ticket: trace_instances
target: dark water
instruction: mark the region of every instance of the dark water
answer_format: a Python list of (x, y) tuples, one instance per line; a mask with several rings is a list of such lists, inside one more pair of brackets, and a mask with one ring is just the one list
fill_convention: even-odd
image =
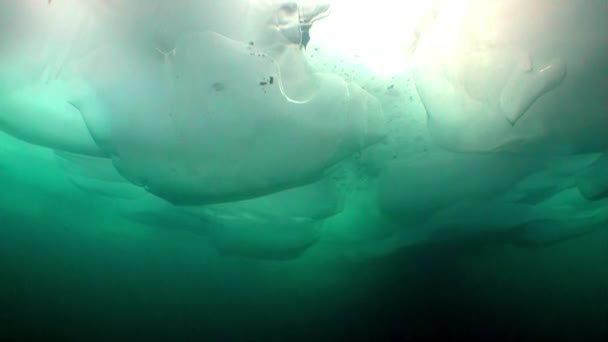
[(304, 261), (258, 261), (232, 257), (219, 257), (214, 253), (200, 248), (200, 237), (189, 232), (171, 231), (141, 226), (121, 227), (88, 197), (77, 193), (63, 197), (18, 185), (6, 184), (1, 199), (27, 197), (37, 215), (25, 215), (19, 207), (3, 207), (0, 211), (0, 334), (3, 340), (111, 341), (116, 340), (175, 341), (257, 341), (394, 340), (438, 337), (461, 340), (605, 340), (608, 334), (608, 231), (604, 230), (543, 249), (522, 248), (490, 241), (420, 246), (401, 250), (392, 255), (360, 262), (338, 259), (308, 258)]
[[(433, 42), (432, 22), (439, 19), (439, 33), (461, 38), (434, 8), (419, 25), (386, 26), (389, 1), (370, 9), (370, 18), (358, 18), (367, 11), (347, 11), (333, 23), (334, 34), (315, 42), (315, 32), (290, 0), (277, 8), (259, 6), (250, 19), (237, 17), (244, 1), (159, 2), (125, 2), (107, 19), (83, 1), (0, 2), (0, 130), (47, 147), (35, 147), (0, 134), (0, 341), (501, 341), (608, 341), (608, 232), (607, 165), (605, 70), (608, 45), (602, 33), (608, 1), (530, 1), (490, 2), (469, 17), (492, 18), (470, 26), (481, 31), (444, 50), (444, 37)], [(213, 211), (184, 220), (182, 207), (151, 207), (124, 215), (130, 204), (119, 187), (154, 190), (166, 199), (190, 203), (184, 189), (200, 196), (200, 209)], [(249, 198), (311, 181), (322, 174), (330, 186), (287, 201), (260, 197), (260, 202), (203, 208), (219, 181), (222, 201)], [(393, 42), (425, 62), (402, 74), (384, 75), (385, 54), (394, 53)], [(292, 78), (295, 93), (312, 94), (310, 107), (299, 108), (281, 85)], [(544, 235), (550, 243), (516, 244), (515, 232)], [(101, 162), (64, 154), (84, 147), (85, 153), (105, 156)], [(310, 228), (310, 236), (281, 236), (284, 228)], [(333, 54), (332, 36), (355, 50)], [(102, 42), (108, 46), (83, 57), (72, 56)], [(270, 19), (299, 20), (282, 28), (267, 25)], [(201, 171), (227, 176), (194, 181)], [(328, 8), (317, 6), (308, 14), (323, 18)], [(311, 71), (331, 72), (332, 78), (317, 78)], [(83, 130), (67, 131), (63, 119)], [(375, 40), (363, 34), (380, 27)], [(168, 165), (186, 166), (181, 174)], [(518, 68), (508, 72), (512, 57)], [(391, 11), (403, 11), (396, 0)], [(83, 91), (81, 81), (96, 91)], [(47, 6), (50, 12), (29, 12)], [(102, 23), (97, 31), (91, 17)], [(556, 150), (573, 156), (554, 156)], [(399, 66), (410, 68), (404, 57)], [(422, 13), (412, 1), (409, 8)]]

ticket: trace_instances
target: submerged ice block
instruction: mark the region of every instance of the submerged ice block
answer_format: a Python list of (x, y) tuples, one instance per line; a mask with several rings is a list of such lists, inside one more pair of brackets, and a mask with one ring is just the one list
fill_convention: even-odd
[(318, 73), (309, 66), (303, 50), (312, 23), (328, 14), (328, 5), (319, 1), (290, 2), (276, 1), (184, 1), (178, 5), (166, 2), (67, 1), (42, 4), (11, 2), (8, 7), (20, 15), (18, 23), (30, 19), (33, 25), (12, 27), (11, 32), (24, 40), (12, 41), (3, 35), (0, 48), (10, 53), (0, 59), (0, 78), (20, 81), (7, 87), (0, 85), (0, 127), (27, 141), (68, 152), (108, 157), (126, 179), (171, 202), (182, 204), (222, 202), (250, 198), (305, 184), (318, 179), (329, 166), (377, 141), (383, 134), (383, 113), (379, 102), (360, 87), (332, 74)]
[(608, 42), (604, 30), (598, 29), (607, 25), (608, 9), (603, 2), (593, 0), (571, 1), (567, 0), (507, 1), (464, 0), (445, 3), (438, 12), (438, 16), (421, 37), (413, 65), (416, 87), (427, 111), (429, 130), (437, 143), (450, 150), (463, 152), (480, 151), (490, 152), (499, 150), (533, 153), (582, 153), (603, 151), (608, 144), (605, 129), (608, 125), (608, 100), (606, 96), (608, 66), (604, 57), (608, 54)]
[[(410, 92), (408, 71), (391, 78), (380, 72), (383, 57), (385, 41), (398, 46), (407, 25), (376, 25), (387, 11), (403, 5), (389, 1), (349, 18), (346, 10), (324, 45), (314, 46), (316, 33), (311, 24), (329, 14), (324, 1), (226, 0), (149, 1), (145, 0), (55, 0), (51, 2), (9, 0), (0, 4), (0, 128), (29, 142), (56, 149), (61, 169), (73, 184), (130, 221), (165, 229), (186, 230), (201, 237), (222, 254), (257, 259), (293, 259), (312, 247), (361, 258), (387, 254), (398, 249), (443, 240), (455, 241), (492, 234), (510, 242), (539, 246), (585, 234), (605, 225), (606, 156), (595, 161), (571, 159), (549, 160), (545, 152), (575, 153), (606, 151), (605, 36), (591, 28), (605, 21), (605, 8), (592, 1), (444, 1), (445, 7), (416, 30), (414, 74), (417, 89), (428, 113), (428, 131), (424, 129), (422, 108)], [(357, 154), (383, 137), (385, 122), (382, 106), (391, 115), (391, 137), (374, 152)], [(348, 51), (336, 56), (329, 45), (346, 41), (369, 54), (353, 57)], [(429, 132), (440, 147), (462, 152), (492, 152), (462, 154), (443, 151), (430, 140)], [(504, 152), (544, 152), (529, 157)], [(358, 33), (378, 36), (373, 45)], [(18, 169), (3, 160), (2, 169)]]
[(398, 161), (389, 164), (380, 177), (378, 189), (378, 202), (382, 211), (394, 219), (409, 225), (417, 225), (431, 218), (435, 213), (455, 204), (466, 202), (481, 202), (493, 199), (507, 191), (529, 174), (541, 166), (542, 162), (532, 158), (508, 155), (478, 154), (465, 154), (445, 152), (415, 157), (410, 160)]
[(583, 196), (590, 200), (597, 200), (608, 197), (608, 153), (604, 153), (580, 175), (578, 179), (578, 188)]
[[(245, 43), (232, 40), (215, 33), (202, 32), (185, 35), (179, 40), (174, 54), (168, 60), (154, 51), (134, 52), (139, 58), (125, 58), (122, 48), (100, 58), (107, 63), (122, 60), (114, 70), (97, 73), (97, 66), (86, 74), (95, 86), (99, 99), (98, 104), (77, 103), (94, 138), (111, 156), (119, 172), (133, 182), (174, 203), (209, 203), (249, 198), (307, 183), (317, 179), (328, 166), (378, 140), (382, 135), (383, 113), (378, 101), (362, 89), (334, 75), (316, 73), (308, 68), (298, 46), (287, 46), (280, 55), (273, 57)], [(132, 90), (128, 93), (124, 92), (125, 87)]]
[(79, 110), (69, 103), (69, 99), (76, 93), (83, 91), (78, 89), (84, 87), (76, 82), (62, 82), (56, 81), (46, 82), (40, 81), (0, 95), (0, 129), (22, 140), (38, 145), (69, 152), (97, 156), (104, 156), (105, 152), (100, 149), (92, 137)]

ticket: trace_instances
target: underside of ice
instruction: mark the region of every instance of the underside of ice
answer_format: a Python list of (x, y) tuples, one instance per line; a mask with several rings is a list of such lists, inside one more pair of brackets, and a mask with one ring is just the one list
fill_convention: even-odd
[(429, 131), (440, 145), (454, 151), (503, 151), (557, 153), (578, 153), (602, 150), (608, 143), (605, 132), (608, 123), (607, 100), (603, 90), (607, 87), (605, 57), (608, 52), (608, 43), (603, 32), (596, 29), (605, 25), (606, 6), (594, 1), (507, 1), (503, 2), (472, 0), (451, 2), (440, 11), (433, 25), (425, 34), (418, 49), (414, 69), (417, 88), (428, 114)]
[(0, 171), (19, 180), (19, 160), (37, 160), (63, 175), (66, 187), (112, 203), (113, 213), (130, 224), (194, 232), (222, 255), (285, 260), (330, 247), (349, 257), (364, 258), (431, 241), (460, 240), (487, 235), (506, 243), (537, 248), (591, 233), (608, 225), (608, 77), (608, 43), (605, 32), (608, 8), (598, 0), (487, 1), (473, 0), (416, 2), (379, 0), (378, 4), (313, 0), (287, 1), (278, 0), (146, 1), (9, 0), (0, 3), (0, 130), (28, 144), (1, 136)]

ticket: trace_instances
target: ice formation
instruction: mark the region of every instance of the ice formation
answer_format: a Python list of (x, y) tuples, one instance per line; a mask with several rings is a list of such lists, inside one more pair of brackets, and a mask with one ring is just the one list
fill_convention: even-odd
[(597, 1), (500, 1), (469, 0), (451, 2), (439, 11), (433, 25), (425, 32), (418, 49), (414, 68), (417, 88), (428, 114), (430, 132), (439, 144), (453, 151), (503, 151), (555, 153), (581, 153), (603, 151), (607, 146), (605, 130), (608, 124), (606, 86), (608, 43), (605, 33), (597, 28), (606, 26), (606, 5)]
[[(0, 4), (0, 129), (18, 139), (49, 149), (48, 164), (60, 170), (69, 185), (96, 197), (112, 199), (117, 215), (130, 222), (193, 231), (201, 235), (222, 254), (259, 258), (290, 259), (308, 251), (332, 248), (339, 253), (357, 258), (384, 254), (416, 244), (490, 234), (509, 243), (537, 247), (586, 234), (608, 225), (608, 134), (607, 73), (608, 39), (598, 27), (606, 26), (608, 7), (596, 0), (489, 1), (475, 0), (417, 2), (380, 0), (374, 5), (344, 1), (216, 0), (157, 1), (79, 0), (33, 1), (8, 0)], [(16, 167), (8, 161), (29, 147), (2, 136), (2, 142), (17, 149), (0, 150), (3, 167)]]

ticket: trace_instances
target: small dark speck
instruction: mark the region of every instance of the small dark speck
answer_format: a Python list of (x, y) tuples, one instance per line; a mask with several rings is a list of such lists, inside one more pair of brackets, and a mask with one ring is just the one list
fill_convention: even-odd
[(223, 83), (219, 82), (216, 82), (211, 85), (212, 89), (219, 92), (225, 89), (225, 85)]
[(254, 46), (254, 42), (252, 41), (250, 41), (249, 44), (250, 46)]
[(390, 90), (394, 88), (394, 85), (390, 85), (387, 89)]
[(263, 86), (269, 84), (267, 82), (263, 81), (259, 83), (259, 84)]
[(271, 76), (269, 78), (269, 84), (273, 84), (274, 82), (274, 78), (275, 77)]

